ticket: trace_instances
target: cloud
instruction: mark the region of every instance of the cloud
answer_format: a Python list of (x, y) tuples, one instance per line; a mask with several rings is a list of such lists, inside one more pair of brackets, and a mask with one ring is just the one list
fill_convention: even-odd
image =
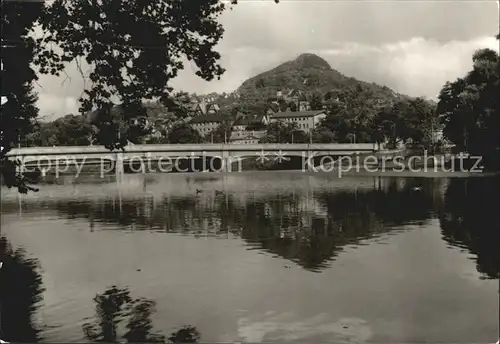
[[(494, 2), (417, 2), (399, 1), (383, 2), (302, 1), (282, 0), (278, 5), (271, 1), (252, 1), (240, 0), (238, 5), (224, 13), (220, 19), (226, 30), (225, 36), (217, 47), (222, 56), (220, 63), (227, 70), (220, 80), (206, 82), (194, 75), (195, 67), (187, 62), (184, 69), (172, 83), (175, 88), (197, 93), (228, 92), (233, 91), (246, 79), (306, 52), (316, 53), (345, 75), (355, 77), (362, 80), (384, 84), (398, 92), (414, 96), (435, 97), (444, 82), (457, 78), (472, 67), (471, 56), (476, 49), (488, 47), (498, 50), (498, 42), (493, 37), (498, 31), (498, 5)], [(83, 90), (84, 83), (75, 65), (70, 65), (66, 70), (71, 79), (61, 84), (65, 77), (42, 76), (39, 83), (43, 88), (39, 90), (41, 114), (60, 116), (77, 111), (78, 106), (76, 102)]]
[(332, 66), (348, 76), (352, 76), (362, 80), (384, 84), (398, 92), (414, 96), (425, 96), (431, 98), (435, 97), (445, 82), (463, 75), (472, 68), (472, 53), (478, 49), (489, 48), (498, 51), (498, 41), (492, 37), (481, 37), (467, 41), (452, 41), (444, 43), (419, 37), (415, 37), (405, 41), (385, 44), (380, 46), (362, 45), (353, 43), (331, 50), (321, 50), (316, 52), (326, 59)]

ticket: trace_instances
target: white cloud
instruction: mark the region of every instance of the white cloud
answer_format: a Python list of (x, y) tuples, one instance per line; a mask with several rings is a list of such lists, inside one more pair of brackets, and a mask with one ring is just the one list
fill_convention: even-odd
[(399, 92), (414, 96), (426, 96), (433, 99), (446, 81), (451, 80), (463, 75), (472, 68), (472, 55), (475, 50), (483, 48), (490, 48), (498, 51), (498, 41), (492, 37), (481, 37), (467, 41), (452, 41), (445, 43), (440, 43), (434, 40), (427, 40), (420, 37), (416, 37), (409, 40), (377, 46), (363, 45), (352, 43), (333, 50), (318, 51), (333, 67), (338, 69), (343, 73), (363, 80), (385, 84)]

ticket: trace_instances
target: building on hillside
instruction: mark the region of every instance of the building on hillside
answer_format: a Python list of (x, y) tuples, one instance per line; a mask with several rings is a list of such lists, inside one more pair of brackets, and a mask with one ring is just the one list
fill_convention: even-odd
[(281, 90), (276, 93), (276, 97), (278, 100), (293, 101), (297, 101), (301, 93), (299, 90), (293, 89), (292, 89), (285, 91), (286, 90)]
[(193, 103), (188, 106), (188, 117), (192, 118), (198, 116), (202, 115), (204, 114), (202, 108), (199, 103)]
[[(287, 103), (293, 103), (297, 111), (310, 111), (310, 103), (304, 93), (295, 89), (287, 91), (285, 95), (283, 91), (278, 91), (275, 98), (270, 98), (272, 104), (276, 103), (278, 109), (273, 112), (281, 112), (280, 105), (280, 101), (284, 101)], [(286, 111), (291, 111), (289, 107)]]
[(298, 105), (298, 111), (304, 112), (305, 111), (310, 111), (311, 109), (310, 104), (308, 100), (299, 100)]
[(445, 141), (444, 140), (443, 129), (436, 129), (438, 130), (434, 130), (432, 134), (432, 138), (433, 142)]
[(226, 116), (218, 115), (203, 115), (197, 116), (192, 118), (189, 123), (193, 129), (195, 129), (201, 136), (205, 136), (220, 126), (221, 124), (226, 123), (232, 126), (232, 120)]
[(298, 101), (300, 95), (300, 91), (299, 91), (295, 89), (290, 89), (287, 94), (284, 96), (285, 100), (290, 101)]
[(266, 112), (266, 116), (267, 114), (269, 116), (278, 112), (280, 112), (280, 107), (279, 103), (275, 102), (271, 102), (273, 103), (270, 103)]
[(206, 105), (206, 114), (218, 114), (220, 110), (220, 109), (219, 105), (215, 103), (211, 103)]
[(252, 127), (263, 127), (268, 125), (269, 121), (269, 115), (248, 115), (239, 113), (236, 115), (236, 119), (232, 126), (232, 131), (244, 131)]
[(266, 134), (266, 130), (261, 130), (257, 131), (234, 131), (231, 133), (230, 142), (232, 144), (255, 144), (259, 143), (259, 140)]
[(285, 123), (296, 123), (299, 129), (305, 131), (310, 131), (314, 129), (326, 116), (325, 112), (322, 109), (317, 111), (310, 111), (288, 112), (280, 112), (275, 114), (270, 117), (270, 122), (281, 121)]
[(323, 104), (323, 109), (325, 110), (329, 110), (336, 109), (340, 107), (344, 107), (344, 105), (337, 96), (336, 98), (331, 98), (324, 101)]

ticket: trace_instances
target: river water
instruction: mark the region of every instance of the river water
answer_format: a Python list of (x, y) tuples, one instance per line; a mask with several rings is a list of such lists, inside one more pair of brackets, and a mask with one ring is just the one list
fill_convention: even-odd
[(499, 246), (498, 180), (485, 178), (336, 177), (326, 174), (308, 174), (297, 172), (250, 172), (230, 174), (195, 174), (127, 175), (120, 185), (112, 181), (63, 179), (57, 184), (43, 185), (38, 193), (19, 196), (15, 191), (2, 189), (1, 260), (2, 339), (12, 341), (77, 342), (126, 340), (130, 341), (235, 342), (424, 343), (492, 343), (497, 340), (499, 323), (498, 284), (500, 259)]

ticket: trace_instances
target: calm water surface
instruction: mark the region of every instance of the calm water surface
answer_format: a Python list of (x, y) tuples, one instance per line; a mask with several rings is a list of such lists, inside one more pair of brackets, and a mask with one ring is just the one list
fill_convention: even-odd
[(13, 341), (76, 342), (126, 340), (130, 342), (153, 341), (213, 342), (218, 341), (275, 342), (386, 343), (418, 342), (493, 343), (498, 337), (499, 315), (498, 303), (499, 249), (498, 180), (482, 178), (413, 178), (345, 177), (289, 172), (254, 172), (225, 175), (211, 174), (127, 176), (122, 185), (111, 182), (61, 180), (60, 185), (44, 185), (40, 192), (19, 197), (16, 192), (2, 189), (2, 238), (0, 252), (3, 261), (1, 289), (3, 339)]

